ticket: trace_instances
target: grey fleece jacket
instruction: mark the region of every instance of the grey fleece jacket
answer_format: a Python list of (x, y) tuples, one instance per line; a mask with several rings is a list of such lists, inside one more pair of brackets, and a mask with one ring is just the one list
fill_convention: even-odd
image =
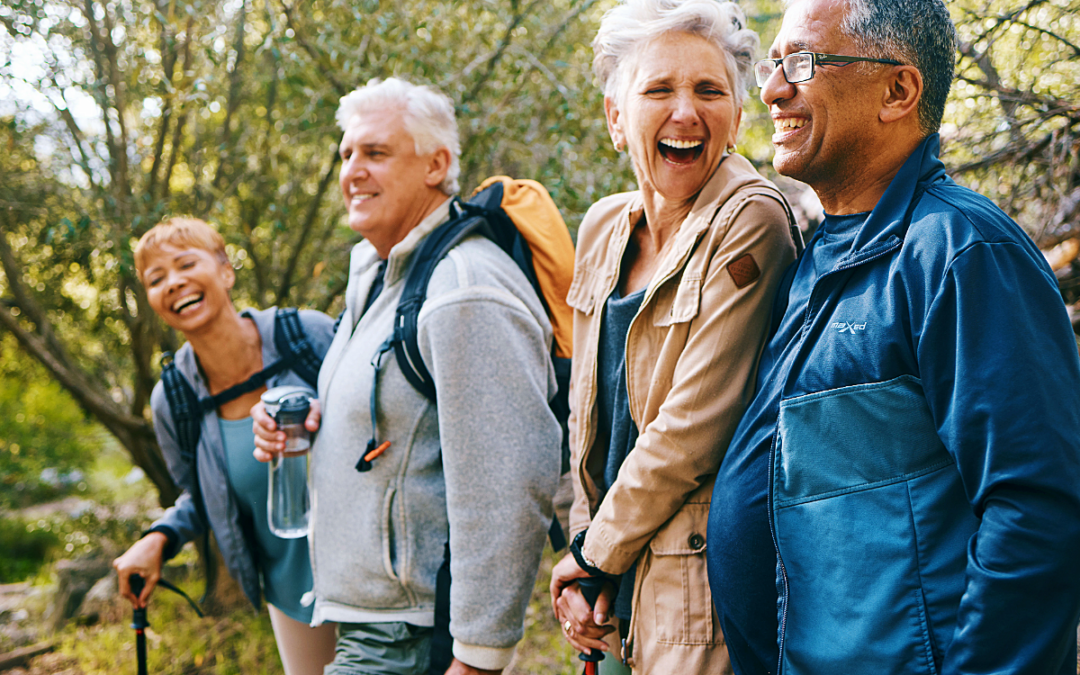
[[(162, 382), (158, 381), (152, 393), (151, 404), (155, 432), (171, 476), (184, 491), (177, 500), (151, 528), (167, 528), (172, 535), (164, 559), (174, 557), (184, 544), (202, 535), (209, 525), (212, 529), (228, 570), (257, 609), (260, 605), (261, 589), (253, 537), (242, 522), (235, 496), (229, 486), (224, 446), (216, 412), (210, 411), (203, 417), (197, 451), (198, 478), (209, 524), (201, 516), (192, 497), (195, 478), (190, 464), (183, 461), (171, 412)], [(299, 314), (302, 326), (316, 354), (323, 356), (333, 336), (333, 319), (319, 311), (301, 310)], [(268, 366), (280, 359), (274, 340), (276, 307), (263, 310), (243, 310), (241, 315), (254, 321), (261, 337), (263, 363)], [(185, 344), (175, 354), (175, 363), (200, 398), (210, 395), (204, 380), (199, 373), (195, 355), (189, 344)], [(267, 387), (307, 384), (289, 369), (268, 380)]]
[(430, 626), (433, 622), (436, 576), (449, 537), (451, 552), (451, 630), (457, 659), (484, 670), (506, 667), (523, 632), (523, 621), (552, 514), (552, 502), (560, 471), (560, 426), (546, 403), (557, 389), (549, 355), (552, 333), (545, 311), (522, 272), (495, 244), (481, 237), (467, 238), (436, 266), (418, 322), (419, 346), (436, 385), (438, 405), (432, 404), (407, 382), (390, 350), (382, 357), (376, 405), (378, 439), (392, 444), (367, 473), (353, 468), (372, 435), (369, 407), (374, 371), (371, 360), (389, 335), (411, 257), (420, 241), (449, 217), (447, 201), (419, 225), (389, 253), (382, 292), (363, 316), (359, 316), (377, 272), (379, 258), (372, 244), (363, 241), (353, 249), (344, 315), (319, 376), (323, 418), (313, 452), (313, 524), (310, 542), (316, 600), (313, 623), (401, 621)]

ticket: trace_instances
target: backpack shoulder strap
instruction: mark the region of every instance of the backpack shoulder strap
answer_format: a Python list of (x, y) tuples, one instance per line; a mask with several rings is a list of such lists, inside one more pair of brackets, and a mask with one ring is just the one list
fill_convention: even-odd
[(295, 308), (278, 308), (275, 317), (274, 344), (277, 350), (290, 369), (303, 379), (313, 389), (317, 387), (318, 375), (322, 360), (315, 351), (302, 326), (298, 312)]
[[(176, 432), (181, 458), (186, 466), (190, 467), (190, 494), (200, 517), (209, 525), (206, 508), (202, 498), (198, 472), (198, 459), (197, 448), (201, 434), (201, 422), (206, 410), (205, 403), (199, 399), (191, 385), (176, 365), (173, 352), (166, 352), (162, 357), (162, 381)], [(208, 544), (209, 528), (204, 534), (204, 544)]]
[(161, 377), (174, 425), (182, 459), (194, 469), (196, 458), (196, 449), (200, 436), (200, 426), (204, 411), (196, 394), (187, 380), (176, 366), (173, 352), (166, 352), (162, 357), (162, 372)]
[[(801, 231), (793, 211), (785, 196), (778, 188), (766, 185), (757, 185), (744, 188), (739, 192), (746, 195), (758, 195), (770, 198), (778, 202), (784, 210), (788, 221), (789, 233), (796, 250), (796, 257), (801, 255), (805, 246)], [(724, 207), (734, 203), (733, 199), (728, 199)]]
[(413, 262), (407, 274), (402, 294), (397, 307), (394, 326), (393, 344), (397, 363), (409, 383), (431, 401), (436, 401), (436, 392), (432, 376), (424, 364), (418, 343), (418, 315), (426, 298), (428, 286), (436, 266), (454, 246), (473, 233), (487, 228), (487, 222), (483, 217), (474, 213), (464, 213), (458, 208), (460, 204), (456, 198), (451, 205), (452, 219), (426, 237), (414, 255)]

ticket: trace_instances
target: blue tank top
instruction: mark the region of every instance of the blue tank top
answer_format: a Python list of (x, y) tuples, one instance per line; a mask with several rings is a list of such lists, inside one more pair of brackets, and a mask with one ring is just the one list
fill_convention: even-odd
[(283, 539), (271, 533), (268, 526), (267, 504), (268, 494), (268, 465), (257, 461), (252, 454), (255, 446), (251, 417), (240, 420), (219, 420), (224, 445), (229, 486), (235, 496), (246, 530), (253, 535), (257, 566), (261, 574), (265, 599), (292, 619), (310, 624), (313, 608), (301, 606), (300, 599), (313, 585), (307, 538)]

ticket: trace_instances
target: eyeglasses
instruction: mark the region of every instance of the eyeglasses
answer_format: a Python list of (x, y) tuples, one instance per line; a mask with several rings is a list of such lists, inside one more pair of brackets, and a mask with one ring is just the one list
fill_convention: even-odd
[(893, 65), (904, 65), (900, 62), (888, 59), (879, 59), (807, 52), (796, 52), (779, 59), (765, 59), (757, 61), (754, 65), (755, 78), (758, 86), (763, 87), (776, 68), (781, 66), (786, 81), (791, 84), (801, 83), (811, 80), (815, 74), (815, 65), (845, 66), (857, 62), (869, 62)]

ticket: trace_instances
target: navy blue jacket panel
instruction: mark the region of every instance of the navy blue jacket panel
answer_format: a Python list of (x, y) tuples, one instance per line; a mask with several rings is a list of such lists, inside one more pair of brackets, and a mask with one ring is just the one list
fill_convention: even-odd
[(850, 250), (824, 261), (828, 250), (817, 236), (788, 275), (786, 301), (777, 302), (776, 330), (761, 359), (757, 394), (735, 434), (717, 479), (709, 525), (710, 582), (736, 672), (751, 673), (1073, 673), (1080, 603), (1080, 358), (1053, 273), (1028, 236), (991, 202), (946, 177), (933, 134), (912, 154), (860, 229)]

